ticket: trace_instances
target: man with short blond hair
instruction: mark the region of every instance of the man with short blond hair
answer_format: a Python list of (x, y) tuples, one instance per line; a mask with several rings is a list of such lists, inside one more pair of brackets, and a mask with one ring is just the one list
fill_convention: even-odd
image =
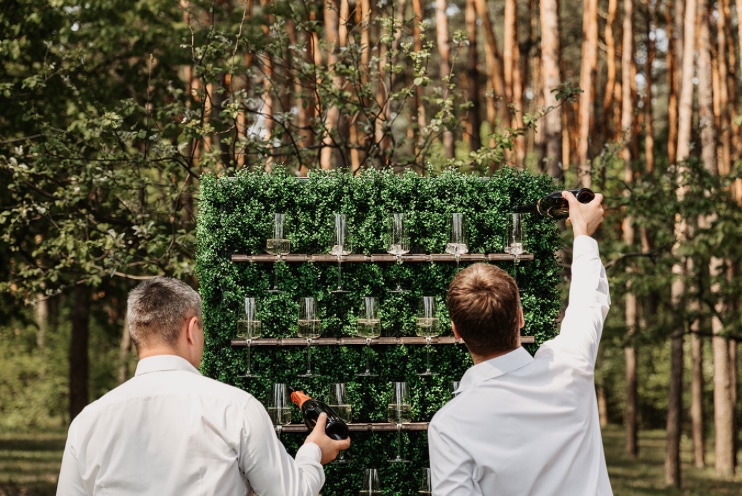
[(447, 302), (454, 334), (465, 342), (474, 363), (463, 376), (455, 397), (436, 413), (429, 426), (429, 448), (434, 496), (543, 496), (548, 495), (607, 496), (612, 494), (603, 450), (594, 384), (594, 368), (603, 325), (610, 303), (607, 278), (599, 256), (597, 242), (591, 237), (603, 220), (602, 195), (598, 194), (590, 204), (580, 204), (569, 191), (562, 194), (569, 203), (570, 221), (574, 234), (572, 272), (569, 302), (558, 337), (544, 343), (532, 357), (520, 344), (520, 330), (524, 324), (518, 289), (511, 275), (493, 265), (475, 264), (459, 272), (449, 286)]

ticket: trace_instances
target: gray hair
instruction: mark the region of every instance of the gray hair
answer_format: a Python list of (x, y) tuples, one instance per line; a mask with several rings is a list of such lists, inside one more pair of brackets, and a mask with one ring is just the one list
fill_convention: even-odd
[(129, 293), (127, 307), (128, 330), (132, 340), (137, 347), (150, 345), (156, 343), (175, 344), (185, 319), (195, 316), (202, 322), (201, 298), (199, 294), (187, 284), (176, 279), (165, 277), (156, 277), (142, 283)]

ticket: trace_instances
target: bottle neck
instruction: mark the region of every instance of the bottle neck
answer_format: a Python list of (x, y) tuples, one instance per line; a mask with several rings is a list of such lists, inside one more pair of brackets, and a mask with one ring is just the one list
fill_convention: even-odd
[(303, 391), (296, 390), (291, 393), (291, 400), (301, 409), (304, 402), (311, 399), (311, 397), (305, 394)]

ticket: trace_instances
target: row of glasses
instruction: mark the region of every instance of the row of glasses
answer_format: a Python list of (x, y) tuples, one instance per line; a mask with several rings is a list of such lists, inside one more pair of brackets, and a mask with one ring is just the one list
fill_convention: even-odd
[[(374, 468), (366, 468), (364, 472), (364, 478), (362, 482), (362, 489), (358, 492), (358, 496), (377, 496), (382, 494), (382, 488), (378, 469)], [(420, 487), (418, 491), (419, 496), (432, 495), (432, 481), (430, 468), (425, 468), (421, 469)]]
[[(379, 305), (377, 297), (365, 296), (356, 323), (356, 335), (365, 338), (366, 369), (358, 373), (359, 377), (371, 377), (378, 376), (371, 369), (371, 343), (374, 338), (378, 338), (381, 334), (381, 320), (379, 314)], [(299, 301), (299, 312), (297, 322), (297, 335), (306, 339), (306, 359), (307, 365), (306, 372), (298, 376), (303, 377), (319, 377), (317, 373), (312, 370), (311, 353), (312, 340), (318, 338), (322, 331), (322, 324), (318, 312), (316, 299), (312, 297), (302, 297)], [(251, 347), (253, 339), (261, 337), (261, 321), (257, 319), (257, 305), (255, 297), (245, 297), (244, 305), (238, 318), (236, 335), (238, 339), (244, 339), (246, 343), (246, 372), (239, 377), (252, 378), (260, 376), (251, 369)], [(422, 296), (416, 322), (416, 334), (426, 338), (426, 370), (418, 375), (425, 376), (430, 376), (438, 374), (430, 369), (430, 345), (433, 337), (440, 335), (440, 323), (436, 313), (436, 302), (434, 296)]]
[[(387, 253), (395, 255), (398, 268), (402, 263), (402, 256), (410, 252), (410, 240), (405, 223), (405, 217), (403, 213), (393, 213), (390, 218), (387, 242)], [(352, 250), (347, 241), (347, 219), (345, 214), (338, 213), (334, 215), (334, 225), (332, 245), (329, 253), (337, 256), (338, 264), (338, 281), (336, 289), (330, 292), (337, 293), (346, 293), (342, 286), (342, 257), (350, 254)], [(276, 255), (274, 266), (274, 285), (268, 292), (279, 292), (277, 281), (277, 264), (281, 262), (281, 257), (290, 253), (290, 240), (284, 237), (285, 213), (274, 213), (274, 222), (273, 237), (266, 240), (266, 253)], [(460, 255), (468, 253), (464, 223), (463, 213), (453, 213), (450, 222), (450, 232), (449, 241), (446, 246), (446, 253), (455, 255), (458, 268)], [(398, 278), (396, 288), (391, 292), (403, 292)]]

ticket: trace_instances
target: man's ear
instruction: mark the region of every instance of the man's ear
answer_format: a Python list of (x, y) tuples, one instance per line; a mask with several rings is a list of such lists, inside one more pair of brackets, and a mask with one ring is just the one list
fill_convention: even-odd
[(451, 323), (454, 336), (457, 339), (462, 339), (456, 328), (456, 326), (454, 322), (452, 321)]
[(524, 316), (522, 307), (519, 305), (518, 309), (519, 315), (519, 329), (520, 329), (524, 328), (525, 324)]
[(188, 344), (193, 345), (197, 342), (197, 336), (196, 332), (199, 327), (199, 321), (198, 317), (194, 316), (187, 320), (185, 333)]

